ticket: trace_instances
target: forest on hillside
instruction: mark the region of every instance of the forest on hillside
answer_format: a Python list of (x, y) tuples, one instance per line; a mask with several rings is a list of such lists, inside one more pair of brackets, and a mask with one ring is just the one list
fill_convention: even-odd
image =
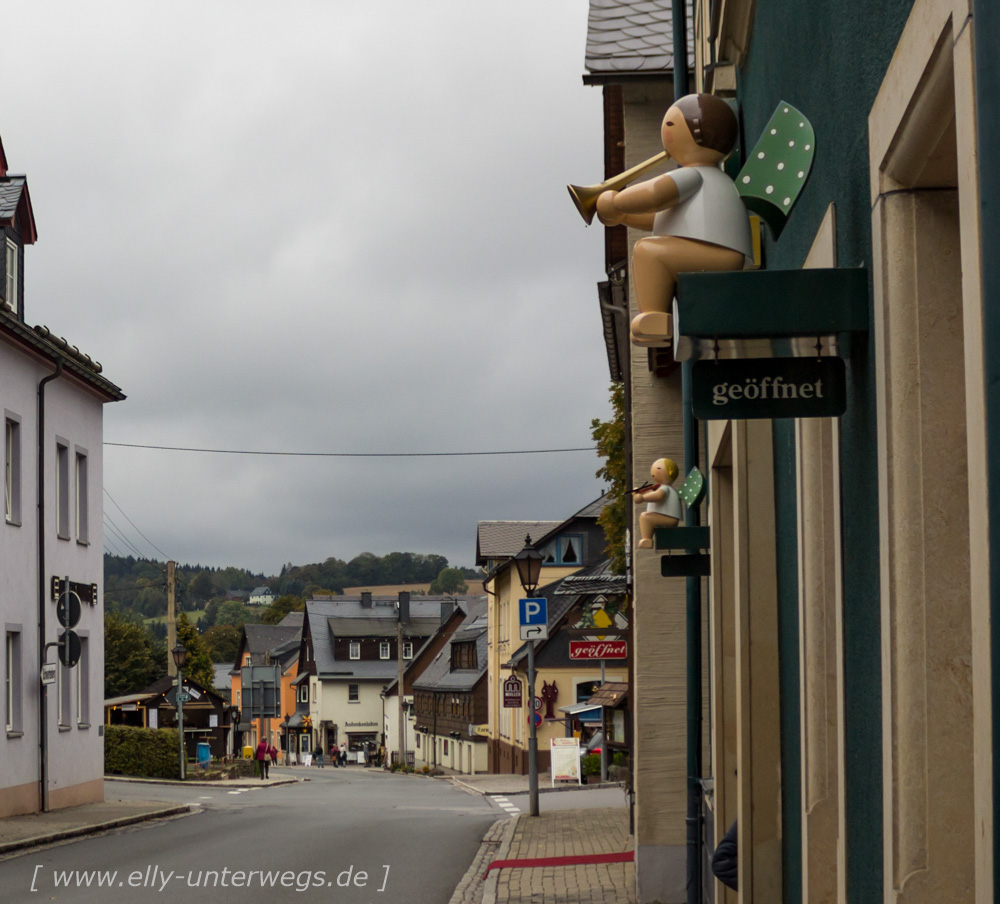
[[(399, 552), (379, 556), (365, 552), (348, 561), (332, 557), (321, 563), (302, 565), (285, 564), (278, 575), (269, 576), (235, 567), (216, 568), (178, 563), (175, 570), (178, 610), (192, 612), (204, 609), (210, 601), (222, 599), (236, 591), (248, 592), (260, 586), (267, 586), (278, 596), (308, 597), (324, 593), (340, 593), (347, 587), (434, 582), (449, 565), (444, 556)], [(104, 560), (104, 585), (105, 607), (107, 611), (128, 611), (148, 619), (166, 614), (166, 562), (105, 554)], [(477, 572), (472, 569), (455, 569), (465, 577), (477, 577)]]

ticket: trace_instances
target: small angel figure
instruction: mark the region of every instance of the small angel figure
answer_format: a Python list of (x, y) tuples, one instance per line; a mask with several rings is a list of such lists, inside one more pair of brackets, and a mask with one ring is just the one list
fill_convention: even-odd
[(645, 549), (653, 547), (653, 533), (657, 527), (674, 527), (679, 523), (681, 516), (681, 502), (677, 491), (671, 485), (676, 479), (679, 470), (677, 465), (672, 459), (662, 458), (654, 462), (651, 469), (652, 486), (638, 489), (633, 493), (636, 504), (646, 504), (646, 510), (639, 515), (640, 537), (637, 548)]

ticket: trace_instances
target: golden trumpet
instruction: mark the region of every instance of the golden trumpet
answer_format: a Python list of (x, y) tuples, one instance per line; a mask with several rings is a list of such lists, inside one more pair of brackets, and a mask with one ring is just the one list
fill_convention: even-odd
[(668, 151), (663, 151), (658, 154), (635, 166), (597, 185), (585, 186), (568, 185), (567, 187), (577, 209), (588, 226), (595, 216), (597, 199), (604, 191), (621, 189), (649, 170), (669, 158)]

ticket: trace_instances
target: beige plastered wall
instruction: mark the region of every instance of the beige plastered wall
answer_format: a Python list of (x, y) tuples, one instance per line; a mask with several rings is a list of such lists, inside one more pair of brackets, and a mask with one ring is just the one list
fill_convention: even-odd
[(974, 31), (967, 2), (917, 0), (869, 117), (877, 378), (882, 629), (885, 901), (902, 902), (991, 902), (993, 845), (988, 624), (988, 532), (977, 167), (973, 64)]
[[(633, 767), (635, 790), (636, 891), (639, 904), (670, 904), (685, 901), (686, 818), (686, 718), (685, 579), (664, 579), (660, 574), (660, 554), (651, 549), (634, 551), (633, 660)], [(667, 377), (654, 377), (649, 371), (646, 350), (634, 348), (631, 360), (633, 475), (638, 484), (646, 481), (652, 462), (661, 457), (670, 457), (684, 470), (681, 410), (681, 377), (679, 368)], [(624, 86), (625, 164), (629, 168), (661, 151), (660, 123), (673, 98), (669, 81), (664, 83)], [(637, 536), (639, 506), (634, 506), (632, 537)], [(644, 233), (629, 229), (630, 256), (633, 243)], [(634, 291), (630, 290), (630, 317), (637, 313)]]

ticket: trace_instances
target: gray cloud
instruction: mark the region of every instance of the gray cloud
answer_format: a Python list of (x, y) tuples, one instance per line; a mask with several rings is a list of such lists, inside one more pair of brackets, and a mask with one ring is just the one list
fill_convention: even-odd
[[(600, 92), (581, 84), (587, 6), (578, 0), (508, 3), (496, 8), (450, 2), (292, 3), (281, 9), (255, 2), (78, 4), (53, 0), (4, 12), (15, 43), (0, 60), (6, 100), (0, 127), (12, 172), (27, 172), (40, 235), (26, 257), (26, 320), (47, 324), (98, 359), (130, 398), (105, 410), (107, 441), (215, 448), (355, 452), (465, 451), (588, 446), (590, 418), (607, 416), (607, 372), (596, 300), (603, 250), (599, 229), (585, 230), (564, 191), (567, 181), (596, 181), (602, 169)], [(594, 454), (425, 459), (307, 459), (177, 453), (108, 447), (104, 485), (155, 546), (179, 560), (274, 571), (283, 563), (404, 550), (441, 553), (457, 564), (471, 564), (480, 518), (564, 518), (599, 494)], [(112, 506), (112, 518), (146, 549)]]

